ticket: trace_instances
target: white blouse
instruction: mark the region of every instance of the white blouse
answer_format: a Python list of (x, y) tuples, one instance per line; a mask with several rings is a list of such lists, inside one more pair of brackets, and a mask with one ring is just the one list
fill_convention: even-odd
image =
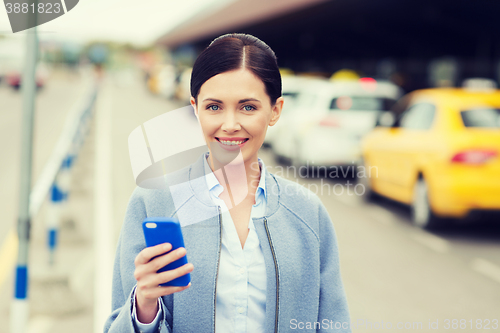
[(249, 233), (242, 249), (233, 220), (224, 201), (218, 197), (224, 190), (211, 170), (205, 158), (206, 180), (213, 202), (221, 207), (222, 217), (222, 241), (217, 285), (216, 318), (216, 333), (234, 332), (239, 333), (249, 332), (254, 333), (264, 332), (266, 296), (266, 271), (264, 258), (258, 237), (254, 227), (252, 217), (264, 217), (266, 205), (265, 174), (266, 170), (263, 162), (259, 158), (259, 164), (261, 168), (261, 175), (255, 198), (255, 203), (252, 207), (249, 223)]

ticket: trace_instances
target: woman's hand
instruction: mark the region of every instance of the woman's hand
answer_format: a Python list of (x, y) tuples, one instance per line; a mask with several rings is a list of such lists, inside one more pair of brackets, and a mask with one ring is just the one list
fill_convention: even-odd
[[(158, 298), (162, 296), (169, 295), (186, 289), (190, 287), (191, 283), (184, 287), (171, 287), (173, 286), (164, 287), (160, 285), (191, 272), (194, 268), (190, 262), (173, 270), (157, 273), (159, 269), (183, 257), (186, 253), (185, 248), (179, 248), (173, 251), (170, 251), (172, 247), (170, 243), (164, 243), (156, 246), (144, 248), (136, 257), (134, 276), (137, 281), (136, 294), (136, 307), (138, 320), (143, 323), (149, 323), (153, 321), (158, 311)], [(160, 256), (152, 260), (154, 256)]]

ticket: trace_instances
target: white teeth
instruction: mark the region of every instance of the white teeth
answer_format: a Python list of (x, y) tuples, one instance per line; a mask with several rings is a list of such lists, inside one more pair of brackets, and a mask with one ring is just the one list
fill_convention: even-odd
[(218, 140), (222, 143), (226, 145), (238, 145), (244, 142), (245, 142), (245, 140), (239, 141), (230, 141)]

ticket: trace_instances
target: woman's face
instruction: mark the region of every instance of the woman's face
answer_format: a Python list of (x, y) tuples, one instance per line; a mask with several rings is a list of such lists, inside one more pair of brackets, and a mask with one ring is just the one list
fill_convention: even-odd
[[(283, 105), (283, 97), (278, 98), (275, 105), (271, 105), (270, 98), (266, 93), (264, 83), (248, 69), (239, 69), (216, 75), (208, 80), (201, 86), (196, 104), (195, 99), (191, 96), (191, 103), (195, 110), (211, 153), (223, 164), (229, 163), (241, 149), (243, 159), (245, 163), (257, 162), (257, 154), (264, 141), (268, 126), (273, 126), (279, 119)], [(232, 156), (229, 161), (223, 156)]]

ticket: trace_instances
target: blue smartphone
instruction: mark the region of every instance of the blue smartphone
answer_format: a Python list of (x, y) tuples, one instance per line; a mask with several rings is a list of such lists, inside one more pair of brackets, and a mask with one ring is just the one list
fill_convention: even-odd
[[(184, 247), (184, 243), (181, 228), (178, 220), (174, 218), (162, 217), (149, 217), (144, 219), (143, 224), (143, 231), (147, 247), (155, 246), (164, 243), (170, 243), (172, 246), (171, 252), (172, 251), (180, 247)], [(166, 283), (160, 285), (162, 286), (187, 286), (190, 281), (190, 273), (186, 274)], [(187, 254), (177, 260), (165, 266), (156, 272), (162, 272), (180, 267), (187, 263)]]

